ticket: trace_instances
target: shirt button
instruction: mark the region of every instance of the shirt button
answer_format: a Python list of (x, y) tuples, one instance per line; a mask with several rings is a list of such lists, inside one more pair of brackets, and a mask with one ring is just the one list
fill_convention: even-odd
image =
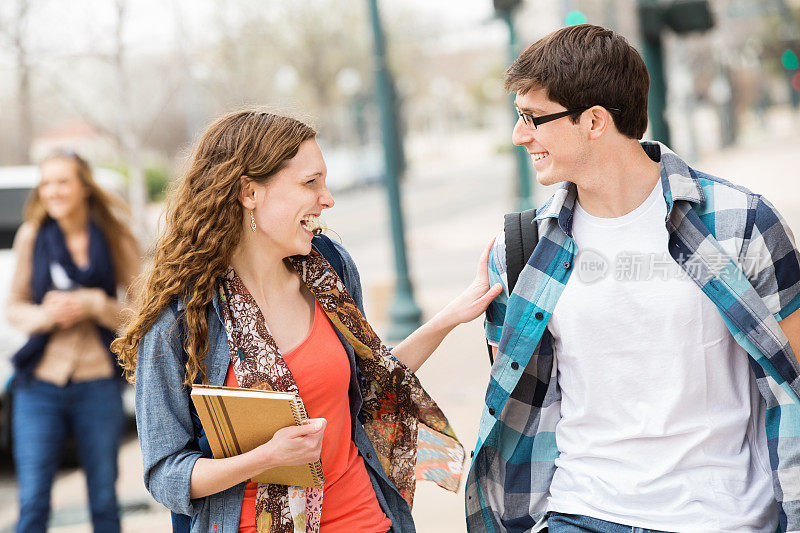
[(510, 364), (512, 365), (510, 365), (513, 370), (517, 370), (519, 368), (519, 364), (515, 361)]
[(562, 265), (565, 270), (569, 270), (571, 266), (571, 265), (570, 261), (564, 261), (562, 264)]
[(538, 320), (542, 320), (543, 318), (543, 313), (539, 312), (536, 312), (535, 314), (535, 318)]
[(367, 452), (366, 456), (368, 460), (372, 458), (372, 456), (371, 452)]
[(492, 408), (489, 408), (488, 411), (490, 415), (494, 416), (495, 412), (496, 411)]

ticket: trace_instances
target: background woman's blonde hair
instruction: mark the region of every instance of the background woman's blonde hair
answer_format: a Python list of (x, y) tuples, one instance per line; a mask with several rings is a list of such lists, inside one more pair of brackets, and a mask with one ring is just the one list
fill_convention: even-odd
[(163, 309), (179, 297), (185, 302), (186, 338), (184, 347), (188, 355), (184, 383), (191, 384), (199, 372), (203, 382), (207, 382), (205, 359), (209, 349), (207, 307), (212, 300), (219, 279), (225, 272), (241, 236), (244, 211), (238, 199), (241, 176), (245, 175), (258, 182), (265, 182), (295, 156), (302, 142), (315, 138), (316, 132), (312, 127), (292, 118), (258, 111), (237, 111), (221, 117), (209, 126), (199, 140), (186, 173), (169, 193), (165, 231), (156, 243), (152, 266), (145, 274), (139, 301), (123, 336), (112, 343), (112, 350), (116, 353), (129, 381), (134, 381), (139, 341), (156, 320)]
[[(89, 193), (87, 198), (89, 215), (103, 234), (107, 242), (111, 254), (117, 281), (119, 282), (121, 273), (130, 269), (124, 262), (128, 260), (125, 251), (135, 239), (131, 231), (127, 219), (131, 213), (128, 206), (122, 199), (100, 187), (94, 179), (91, 168), (87, 161), (73, 151), (62, 150), (51, 153), (40, 163), (40, 167), (48, 162), (56, 160), (71, 161), (74, 165), (76, 174), (80, 182)], [(34, 224), (38, 229), (50, 218), (41, 199), (38, 186), (32, 190), (24, 209), (24, 221)]]

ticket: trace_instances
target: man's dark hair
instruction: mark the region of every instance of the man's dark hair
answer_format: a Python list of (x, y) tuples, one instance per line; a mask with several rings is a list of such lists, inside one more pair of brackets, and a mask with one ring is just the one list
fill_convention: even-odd
[[(631, 138), (641, 139), (647, 127), (647, 106), (649, 83), (649, 76), (642, 58), (636, 49), (632, 47), (624, 37), (610, 30), (594, 25), (583, 24), (566, 27), (553, 32), (527, 47), (506, 71), (504, 84), (507, 91), (524, 94), (533, 89), (544, 88), (549, 99), (569, 109), (601, 105), (607, 109), (616, 108), (620, 112), (610, 111), (619, 132)], [(577, 122), (578, 114), (570, 117), (573, 122)]]

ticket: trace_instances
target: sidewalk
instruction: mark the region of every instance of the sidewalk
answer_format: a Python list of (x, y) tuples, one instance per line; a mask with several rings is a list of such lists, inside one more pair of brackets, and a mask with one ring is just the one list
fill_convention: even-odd
[(772, 122), (771, 135), (752, 135), (734, 147), (721, 150), (701, 158), (699, 169), (745, 187), (762, 195), (777, 207), (797, 236), (800, 231), (800, 114), (783, 114), (773, 117)]

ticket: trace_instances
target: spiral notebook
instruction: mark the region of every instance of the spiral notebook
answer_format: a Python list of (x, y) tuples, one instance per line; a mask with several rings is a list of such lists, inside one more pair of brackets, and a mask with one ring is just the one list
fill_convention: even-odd
[[(201, 385), (197, 384), (192, 387), (191, 396), (215, 458), (226, 458), (247, 452), (270, 440), (276, 431), (285, 427), (302, 424), (308, 417), (301, 398), (293, 393)], [(321, 460), (297, 466), (271, 468), (249, 480), (255, 482), (310, 487), (323, 487), (324, 481)]]

